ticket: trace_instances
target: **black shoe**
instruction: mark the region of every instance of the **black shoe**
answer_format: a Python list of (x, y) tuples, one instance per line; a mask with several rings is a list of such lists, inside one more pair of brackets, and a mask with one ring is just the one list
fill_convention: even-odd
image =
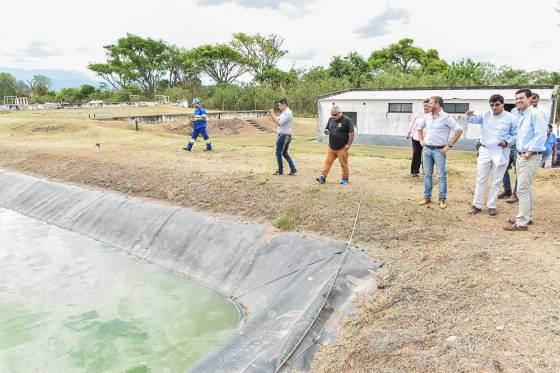
[(191, 149), (184, 147), (185, 148), (181, 148), (186, 151), (191, 152)]
[(282, 173), (281, 172), (277, 170), (278, 171), (276, 171), (271, 175), (274, 176), (281, 176), (284, 174)]
[(497, 214), (497, 210), (494, 208), (489, 208), (488, 211), (489, 215), (492, 216), (496, 216)]
[(471, 206), (471, 208), (469, 212), (469, 215), (475, 215), (481, 212), (481, 209), (474, 206)]
[(206, 152), (209, 152), (213, 150), (211, 148), (207, 148), (203, 150)]
[(295, 176), (297, 174), (297, 170), (295, 171), (290, 171), (288, 175), (291, 176)]

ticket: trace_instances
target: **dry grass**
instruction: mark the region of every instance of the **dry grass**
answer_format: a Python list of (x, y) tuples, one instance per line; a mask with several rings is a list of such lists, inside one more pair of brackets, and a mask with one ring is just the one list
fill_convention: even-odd
[[(377, 277), (377, 292), (360, 297), (356, 314), (345, 323), (339, 343), (321, 349), (315, 360), (314, 372), (422, 371), (558, 371), (560, 367), (560, 217), (558, 210), (559, 170), (541, 171), (535, 182), (536, 199), (535, 224), (529, 232), (512, 234), (502, 230), (505, 219), (515, 215), (516, 207), (498, 202), (499, 216), (493, 219), (484, 213), (473, 217), (467, 215), (475, 180), (475, 159), (472, 153), (451, 152), (449, 163), (449, 209), (441, 210), (434, 205), (422, 209), (417, 204), (422, 195), (422, 180), (408, 178), (409, 149), (355, 146), (351, 150), (351, 185), (344, 187), (337, 184), (341, 169), (336, 165), (326, 185), (318, 186), (313, 180), (321, 168), (326, 145), (314, 141), (315, 119), (298, 119), (292, 153), (299, 170), (297, 177), (274, 177), (274, 135), (248, 127), (229, 132), (211, 131), (216, 152), (202, 153), (203, 145), (200, 141), (191, 155), (180, 150), (188, 136), (180, 123), (170, 131), (166, 126), (146, 125), (137, 132), (125, 122), (100, 122), (87, 119), (87, 111), (53, 111), (34, 113), (11, 113), (0, 116), (0, 166), (64, 181), (96, 186), (194, 208), (218, 215), (233, 216), (333, 239), (345, 240), (350, 232), (359, 195), (357, 184), (363, 185), (365, 194), (364, 207), (354, 240), (375, 259), (386, 263)], [(101, 143), (102, 153), (95, 153), (94, 143)], [(457, 336), (456, 342), (447, 342), (449, 336)]]

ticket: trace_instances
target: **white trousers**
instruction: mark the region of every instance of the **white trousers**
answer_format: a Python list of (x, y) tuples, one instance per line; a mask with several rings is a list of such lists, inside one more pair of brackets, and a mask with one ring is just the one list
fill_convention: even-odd
[(502, 149), (503, 154), (501, 159), (497, 162), (492, 157), (489, 152), (484, 146), (479, 149), (479, 155), (477, 159), (477, 176), (475, 192), (472, 205), (478, 208), (482, 208), (485, 191), (489, 178), (490, 180), (490, 191), (488, 196), (487, 207), (490, 208), (496, 208), (496, 204), (499, 192), (499, 188), (508, 165), (510, 149), (506, 147)]

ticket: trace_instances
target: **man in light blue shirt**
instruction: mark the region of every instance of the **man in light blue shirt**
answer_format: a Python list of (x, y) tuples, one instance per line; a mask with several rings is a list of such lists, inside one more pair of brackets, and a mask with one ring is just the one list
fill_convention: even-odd
[(516, 219), (510, 219), (504, 229), (508, 231), (527, 231), (527, 225), (532, 224), (531, 220), (533, 209), (532, 181), (540, 166), (542, 161), (543, 153), (546, 150), (545, 143), (547, 139), (547, 132), (548, 126), (544, 117), (537, 109), (531, 106), (531, 101), (532, 93), (530, 89), (521, 89), (516, 92), (516, 103), (517, 109), (514, 114), (517, 116), (517, 148), (518, 154), (516, 168), (518, 181), (517, 196), (519, 199), (519, 211)]
[(510, 153), (509, 146), (515, 143), (517, 131), (515, 117), (504, 109), (504, 97), (500, 95), (496, 94), (490, 97), (489, 102), (491, 110), (475, 115), (474, 111), (470, 111), (466, 113), (467, 123), (476, 124), (481, 124), (481, 133), (479, 155), (477, 159), (477, 178), (475, 192), (471, 209), (469, 214), (474, 215), (481, 212), (485, 190), (489, 177), (491, 176), (490, 190), (487, 203), (488, 211), (490, 216), (495, 216), (497, 213), (496, 206), (499, 190), (499, 185), (502, 180), (507, 167)]
[[(428, 113), (418, 127), (418, 137), (423, 148), (424, 186), (424, 197), (419, 205), (426, 205), (431, 202), (432, 190), (432, 180), (434, 164), (436, 165), (439, 181), (439, 204), (442, 209), (447, 207), (447, 179), (446, 164), (447, 154), (460, 137), (463, 132), (455, 119), (443, 111), (443, 99), (438, 96), (432, 96), (429, 102), (431, 113)], [(428, 130), (424, 139), (424, 128)], [(450, 136), (453, 131), (454, 133), (450, 140)]]

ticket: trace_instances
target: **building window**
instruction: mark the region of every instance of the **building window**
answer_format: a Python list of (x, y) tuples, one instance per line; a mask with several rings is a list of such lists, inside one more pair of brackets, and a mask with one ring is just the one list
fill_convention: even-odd
[(348, 117), (352, 120), (354, 127), (358, 126), (357, 125), (357, 112), (342, 112), (342, 114)]
[(469, 103), (444, 103), (443, 106), (443, 110), (447, 113), (452, 113), (456, 114), (458, 113), (463, 114), (469, 111)]
[(411, 103), (389, 103), (388, 110), (389, 113), (412, 113), (412, 108), (413, 104)]

